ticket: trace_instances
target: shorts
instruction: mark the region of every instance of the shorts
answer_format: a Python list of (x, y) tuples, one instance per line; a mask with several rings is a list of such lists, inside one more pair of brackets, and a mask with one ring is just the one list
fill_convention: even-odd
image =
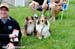
[(44, 1), (45, 0), (38, 1), (40, 0), (32, 0), (38, 3), (40, 4), (38, 5), (42, 5)]
[[(41, 5), (37, 7), (38, 12), (39, 11), (42, 11), (42, 5)], [(47, 9), (48, 11), (48, 8)]]

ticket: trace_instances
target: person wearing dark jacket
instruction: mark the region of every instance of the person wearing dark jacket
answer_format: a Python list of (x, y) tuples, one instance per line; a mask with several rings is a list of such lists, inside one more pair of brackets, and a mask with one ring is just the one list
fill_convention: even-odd
[[(20, 42), (21, 38), (21, 32), (18, 22), (10, 16), (9, 16), (8, 12), (9, 14), (9, 6), (6, 4), (1, 4), (0, 7), (0, 44), (2, 47), (3, 48), (0, 47), (0, 49), (7, 48), (7, 49), (11, 49), (15, 48), (16, 45)], [(3, 47), (6, 46), (8, 47)]]

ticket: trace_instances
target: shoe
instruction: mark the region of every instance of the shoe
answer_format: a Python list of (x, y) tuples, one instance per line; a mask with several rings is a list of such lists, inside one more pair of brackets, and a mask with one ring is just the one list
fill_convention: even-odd
[(38, 17), (36, 13), (34, 16), (34, 19), (38, 19)]

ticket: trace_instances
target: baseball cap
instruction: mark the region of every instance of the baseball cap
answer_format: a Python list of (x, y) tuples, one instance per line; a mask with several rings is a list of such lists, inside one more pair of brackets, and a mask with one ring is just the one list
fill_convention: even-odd
[(1, 4), (0, 7), (0, 9), (5, 8), (7, 9), (5, 10), (9, 10), (9, 6), (6, 4)]

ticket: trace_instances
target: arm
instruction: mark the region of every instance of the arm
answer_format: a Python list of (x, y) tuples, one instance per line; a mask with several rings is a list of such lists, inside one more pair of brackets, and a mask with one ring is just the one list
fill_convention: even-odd
[(46, 6), (47, 2), (47, 0), (44, 0), (43, 5), (42, 3), (42, 8), (44, 8)]
[(19, 22), (14, 21), (14, 29), (19, 30), (18, 38), (20, 42), (21, 36), (22, 36), (20, 27), (18, 23)]
[(44, 0), (43, 5), (46, 4), (47, 4), (47, 0)]
[(9, 32), (6, 26), (0, 24), (0, 38), (9, 38)]
[(42, 7), (43, 6), (46, 4), (47, 4), (47, 0), (44, 0)]
[(9, 38), (9, 34), (0, 34), (0, 37), (5, 37)]

